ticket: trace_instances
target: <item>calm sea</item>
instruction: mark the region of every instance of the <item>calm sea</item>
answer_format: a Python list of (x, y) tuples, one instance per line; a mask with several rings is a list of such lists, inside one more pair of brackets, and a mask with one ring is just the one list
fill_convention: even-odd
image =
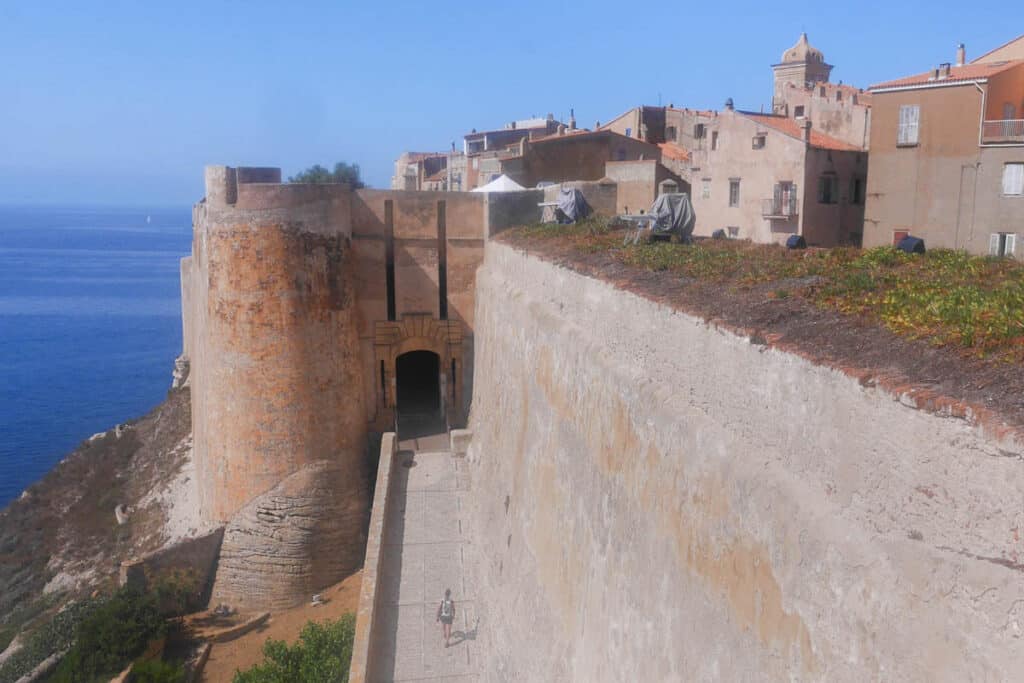
[(170, 385), (173, 361), (181, 350), (179, 259), (190, 251), (191, 208), (0, 207), (0, 509), (41, 476), (86, 437), (147, 412), (163, 399)]

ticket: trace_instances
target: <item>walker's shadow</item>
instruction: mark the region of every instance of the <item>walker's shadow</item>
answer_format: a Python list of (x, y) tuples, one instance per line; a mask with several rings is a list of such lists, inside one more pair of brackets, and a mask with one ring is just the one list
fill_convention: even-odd
[(453, 641), (451, 645), (452, 647), (468, 640), (475, 641), (478, 635), (479, 619), (478, 617), (475, 622), (472, 630), (468, 631), (452, 631), (452, 637)]

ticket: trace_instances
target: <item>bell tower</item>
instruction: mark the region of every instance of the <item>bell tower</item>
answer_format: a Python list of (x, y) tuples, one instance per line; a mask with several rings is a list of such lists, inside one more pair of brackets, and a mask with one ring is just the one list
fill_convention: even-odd
[(783, 53), (780, 63), (772, 65), (774, 73), (774, 86), (772, 108), (774, 113), (785, 113), (785, 90), (788, 85), (803, 88), (816, 83), (828, 81), (832, 66), (826, 63), (822, 52), (809, 44), (807, 34), (802, 32), (796, 44)]

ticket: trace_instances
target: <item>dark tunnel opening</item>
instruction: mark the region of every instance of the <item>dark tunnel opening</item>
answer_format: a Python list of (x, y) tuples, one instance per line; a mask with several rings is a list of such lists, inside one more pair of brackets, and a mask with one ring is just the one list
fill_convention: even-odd
[(396, 398), (399, 417), (403, 423), (408, 424), (412, 421), (423, 422), (441, 420), (442, 414), (440, 382), (440, 359), (436, 353), (421, 350), (408, 352), (399, 356), (396, 362)]

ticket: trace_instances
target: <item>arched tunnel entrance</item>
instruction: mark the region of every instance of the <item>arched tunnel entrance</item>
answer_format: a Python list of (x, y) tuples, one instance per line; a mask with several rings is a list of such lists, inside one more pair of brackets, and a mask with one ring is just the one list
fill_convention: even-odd
[(437, 353), (423, 350), (416, 350), (399, 355), (396, 360), (396, 405), (401, 431), (413, 436), (413, 433), (427, 433), (445, 429), (440, 374), (440, 359)]

